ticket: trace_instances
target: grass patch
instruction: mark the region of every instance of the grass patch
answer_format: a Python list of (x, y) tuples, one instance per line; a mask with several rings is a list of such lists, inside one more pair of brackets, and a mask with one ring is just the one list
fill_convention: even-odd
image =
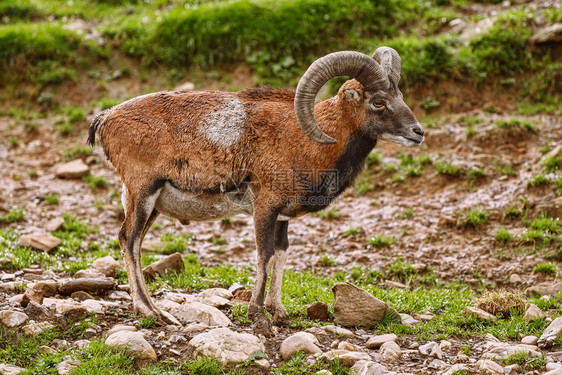
[(457, 165), (443, 161), (439, 161), (435, 163), (435, 168), (438, 173), (442, 175), (453, 177), (458, 177), (462, 176), (465, 172), (465, 168), (463, 166)]
[(523, 371), (531, 371), (540, 369), (545, 366), (547, 362), (544, 353), (537, 357), (532, 357), (529, 353), (525, 352), (515, 354), (511, 355), (506, 358), (501, 359), (501, 362), (506, 365), (513, 365), (518, 364)]
[(556, 263), (548, 262), (538, 263), (533, 269), (533, 272), (537, 273), (541, 273), (546, 276), (548, 276), (555, 277), (558, 272), (558, 267)]
[(380, 248), (389, 246), (396, 242), (396, 239), (392, 237), (380, 236), (374, 236), (368, 239), (368, 243), (373, 246)]
[(495, 316), (508, 317), (512, 315), (519, 315), (523, 313), (525, 309), (525, 302), (521, 296), (508, 291), (486, 291), (479, 297), (474, 302), (475, 307), (479, 308)]
[(535, 127), (533, 123), (529, 121), (522, 121), (518, 119), (512, 119), (508, 120), (498, 120), (494, 122), (495, 126), (499, 127), (498, 128), (511, 130), (516, 129), (520, 129), (524, 131), (530, 132), (534, 132), (536, 131)]
[(513, 237), (511, 233), (506, 229), (504, 227), (500, 227), (496, 232), (495, 238), (497, 243), (503, 246), (507, 244), (512, 241)]
[(90, 174), (85, 176), (81, 180), (86, 183), (93, 189), (97, 189), (106, 188), (107, 186), (107, 181), (104, 177), (100, 176), (95, 176)]
[(487, 223), (489, 218), (491, 214), (482, 206), (477, 206), (477, 207), (463, 211), (463, 217), (464, 215), (463, 224), (466, 226), (471, 226), (477, 228), (486, 223)]
[(0, 215), (0, 224), (6, 224), (15, 223), (23, 220), (25, 214), (23, 209), (12, 209), (12, 210), (5, 214), (4, 215)]
[(69, 148), (64, 151), (64, 159), (67, 161), (71, 161), (80, 158), (84, 159), (85, 158), (93, 153), (93, 148), (88, 146), (75, 146)]

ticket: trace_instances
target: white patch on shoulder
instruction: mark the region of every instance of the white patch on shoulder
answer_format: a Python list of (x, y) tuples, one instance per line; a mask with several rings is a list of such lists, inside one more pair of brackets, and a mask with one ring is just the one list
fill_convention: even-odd
[(208, 141), (223, 147), (231, 147), (237, 143), (242, 133), (246, 120), (246, 113), (244, 104), (237, 99), (232, 97), (225, 100), (221, 108), (206, 115), (200, 125), (200, 130)]

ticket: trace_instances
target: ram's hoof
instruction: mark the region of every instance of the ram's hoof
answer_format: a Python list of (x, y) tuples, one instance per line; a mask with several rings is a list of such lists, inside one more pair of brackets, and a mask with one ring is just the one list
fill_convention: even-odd
[(256, 334), (260, 334), (266, 337), (271, 337), (275, 334), (270, 321), (267, 317), (264, 310), (263, 305), (262, 307), (253, 305), (250, 305), (248, 309), (248, 316), (253, 322), (253, 332)]

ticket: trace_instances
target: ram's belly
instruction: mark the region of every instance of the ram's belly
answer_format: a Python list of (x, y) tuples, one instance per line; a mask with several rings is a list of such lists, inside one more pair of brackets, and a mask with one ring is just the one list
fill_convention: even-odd
[(174, 187), (170, 184), (166, 183), (159, 196), (156, 202), (155, 208), (160, 212), (183, 221), (202, 221), (215, 220), (230, 217), (234, 215), (242, 213), (251, 215), (253, 212), (253, 197), (250, 192), (242, 192), (218, 194), (202, 194), (182, 191)]

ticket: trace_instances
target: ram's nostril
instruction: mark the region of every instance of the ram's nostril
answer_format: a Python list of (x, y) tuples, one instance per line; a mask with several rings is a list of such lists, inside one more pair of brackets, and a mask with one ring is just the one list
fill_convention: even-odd
[(418, 135), (422, 136), (424, 135), (424, 131), (421, 127), (417, 127), (413, 129), (414, 133), (416, 133)]

